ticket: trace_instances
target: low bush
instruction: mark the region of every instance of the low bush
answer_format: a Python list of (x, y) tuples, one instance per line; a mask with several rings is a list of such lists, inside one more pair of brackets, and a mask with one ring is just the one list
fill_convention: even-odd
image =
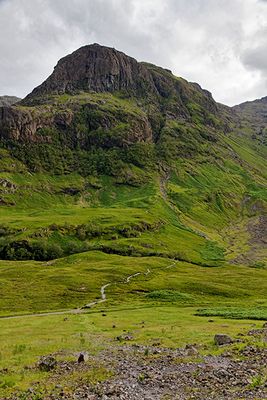
[(64, 253), (62, 249), (59, 245), (55, 243), (49, 244), (44, 241), (42, 241), (31, 243), (26, 240), (19, 241), (15, 241), (4, 244), (3, 243), (0, 249), (0, 258), (7, 260), (30, 260), (44, 261), (53, 259), (60, 258)]

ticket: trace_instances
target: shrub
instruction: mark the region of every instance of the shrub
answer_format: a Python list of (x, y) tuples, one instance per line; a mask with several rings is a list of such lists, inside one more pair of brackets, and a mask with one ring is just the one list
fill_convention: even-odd
[(16, 241), (4, 244), (0, 249), (0, 258), (8, 260), (27, 260), (31, 259), (39, 261), (45, 261), (53, 259), (59, 258), (63, 255), (63, 251), (61, 247), (57, 244), (48, 244), (42, 241), (31, 243), (26, 240), (22, 240), (20, 241)]

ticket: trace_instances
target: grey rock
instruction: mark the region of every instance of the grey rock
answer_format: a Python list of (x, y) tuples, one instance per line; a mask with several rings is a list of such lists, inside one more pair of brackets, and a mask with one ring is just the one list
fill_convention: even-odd
[(15, 192), (17, 188), (15, 184), (4, 178), (1, 178), (0, 181), (0, 190), (1, 188), (4, 193), (11, 193)]
[(214, 340), (215, 344), (221, 346), (221, 345), (225, 345), (233, 343), (233, 341), (231, 337), (225, 334), (217, 334), (214, 336)]
[(89, 357), (87, 352), (81, 352), (78, 357), (77, 361), (79, 362), (77, 363), (80, 363), (88, 361)]
[(185, 350), (186, 348), (186, 352), (188, 356), (198, 356), (199, 354), (199, 353), (197, 349), (194, 345), (186, 345)]
[(43, 371), (47, 372), (52, 370), (56, 368), (57, 363), (56, 359), (52, 356), (42, 356), (39, 361), (38, 364), (38, 368), (42, 371)]

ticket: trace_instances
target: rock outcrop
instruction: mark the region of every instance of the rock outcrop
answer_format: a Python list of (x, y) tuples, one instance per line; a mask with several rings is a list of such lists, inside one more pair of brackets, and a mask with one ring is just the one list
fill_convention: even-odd
[(0, 135), (1, 139), (20, 140), (18, 139), (32, 140), (34, 141), (35, 134), (38, 127), (38, 119), (34, 118), (30, 110), (22, 110), (18, 108), (12, 107), (2, 107), (0, 110)]
[[(133, 115), (120, 112), (119, 115), (113, 115), (98, 108), (91, 108), (91, 103), (81, 106), (74, 105), (73, 108), (63, 109), (55, 107), (23, 107), (4, 107), (0, 108), (0, 138), (4, 141), (12, 141), (28, 143), (52, 143), (53, 141), (55, 132), (64, 132), (73, 143), (79, 143), (80, 148), (87, 148), (94, 145), (108, 147), (123, 147), (135, 142), (152, 141), (152, 129), (147, 117), (144, 115)], [(81, 129), (81, 125), (78, 122), (82, 114), (87, 114), (87, 119), (85, 127), (86, 133)], [(121, 125), (119, 135), (109, 134), (118, 124)], [(93, 132), (88, 137), (87, 132)]]
[(50, 77), (38, 87), (34, 89), (32, 93), (27, 96), (23, 103), (29, 103), (34, 98), (49, 94), (62, 94), (66, 93), (73, 94), (82, 91), (111, 92), (124, 90), (136, 94), (144, 95), (147, 90), (155, 92), (154, 84), (150, 74), (145, 66), (123, 53), (112, 48), (101, 46), (97, 44), (82, 47), (59, 61)]
[(53, 114), (46, 109), (42, 110), (33, 110), (32, 108), (20, 107), (0, 107), (0, 138), (3, 140), (9, 140), (31, 142), (50, 142), (51, 138), (45, 134), (38, 135), (38, 131), (43, 128), (57, 126), (63, 126), (65, 127), (70, 125), (74, 116), (71, 111)]

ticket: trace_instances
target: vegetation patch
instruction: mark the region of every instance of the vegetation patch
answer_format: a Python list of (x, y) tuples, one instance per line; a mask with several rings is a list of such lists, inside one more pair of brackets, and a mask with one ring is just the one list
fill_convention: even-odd
[(242, 319), (263, 320), (267, 320), (267, 307), (242, 308), (242, 307), (229, 307), (225, 308), (209, 308), (199, 309), (195, 315), (202, 316), (218, 316), (223, 317), (229, 319)]
[(157, 301), (170, 302), (181, 302), (181, 303), (190, 301), (194, 300), (192, 296), (186, 293), (184, 293), (174, 290), (156, 290), (147, 294), (146, 297)]

